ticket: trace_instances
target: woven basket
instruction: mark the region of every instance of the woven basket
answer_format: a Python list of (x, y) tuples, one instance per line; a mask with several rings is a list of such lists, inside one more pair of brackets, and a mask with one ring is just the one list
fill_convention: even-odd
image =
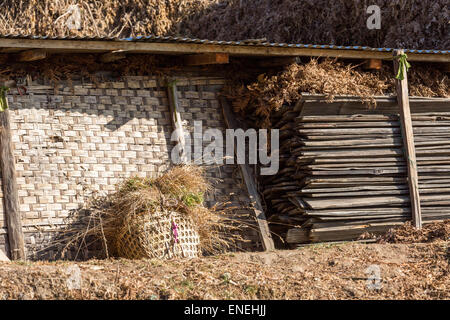
[[(116, 248), (118, 256), (130, 259), (155, 258), (164, 259), (169, 259), (174, 257), (191, 258), (198, 257), (200, 240), (199, 235), (195, 229), (194, 225), (190, 219), (184, 215), (174, 212), (156, 212), (151, 214), (138, 215), (119, 231), (115, 240), (116, 244)], [(176, 231), (178, 235), (176, 236), (174, 230), (174, 222), (176, 225)]]

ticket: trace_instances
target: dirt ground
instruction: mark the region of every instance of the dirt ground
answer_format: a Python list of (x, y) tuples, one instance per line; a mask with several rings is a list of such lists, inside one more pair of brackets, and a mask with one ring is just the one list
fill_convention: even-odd
[(449, 240), (424, 244), (372, 244), (350, 243), (309, 245), (294, 250), (263, 253), (232, 253), (189, 260), (172, 260), (168, 261), (152, 260), (93, 260), (79, 263), (63, 261), (53, 262), (22, 262), (0, 263), (0, 299), (208, 299), (450, 299), (450, 257)]

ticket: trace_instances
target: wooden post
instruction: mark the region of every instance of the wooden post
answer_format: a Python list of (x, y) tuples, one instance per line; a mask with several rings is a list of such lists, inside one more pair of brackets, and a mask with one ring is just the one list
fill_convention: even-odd
[(179, 103), (178, 102), (178, 97), (177, 92), (176, 81), (172, 79), (167, 79), (168, 95), (169, 103), (169, 107), (171, 115), (171, 120), (173, 128), (176, 132), (176, 137), (178, 146), (180, 149), (179, 153), (180, 159), (182, 163), (186, 163), (187, 161), (185, 137), (180, 114), (178, 110)]
[[(253, 210), (260, 230), (260, 234), (263, 247), (266, 251), (275, 249), (273, 240), (271, 236), (270, 231), (264, 211), (260, 197), (258, 193), (254, 178), (250, 168), (248, 164), (239, 164), (240, 170), (246, 185), (247, 190), (254, 207)], [(225, 98), (221, 98), (220, 102), (221, 102), (223, 113), (224, 119), (226, 124), (229, 129), (238, 129), (239, 127)]]
[(397, 57), (405, 53), (403, 50), (394, 50), (394, 70), (396, 75), (399, 67), (404, 68), (403, 72), (404, 76), (403, 80), (396, 79), (397, 100), (400, 108), (400, 118), (405, 155), (408, 169), (408, 181), (411, 204), (411, 208), (413, 224), (416, 228), (421, 228), (422, 226), (421, 210), (419, 192), (417, 167), (413, 131), (410, 110), (408, 92), (408, 85), (406, 67), (399, 64)]
[(8, 109), (3, 112), (0, 112), (0, 168), (2, 177), (3, 197), (4, 206), (6, 217), (6, 222), (10, 251), (10, 256), (12, 260), (25, 260), (24, 240), (18, 200), (18, 190), (16, 178), (15, 163), (14, 157), (12, 149), (10, 128), (9, 115)]

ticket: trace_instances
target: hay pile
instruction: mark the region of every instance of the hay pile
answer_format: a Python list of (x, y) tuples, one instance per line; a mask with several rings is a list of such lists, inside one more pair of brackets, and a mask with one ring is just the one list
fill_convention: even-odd
[(34, 80), (43, 80), (50, 83), (56, 87), (63, 81), (68, 81), (70, 87), (72, 81), (83, 78), (96, 84), (102, 81), (104, 77), (118, 78), (124, 76), (156, 75), (167, 74), (177, 70), (181, 65), (180, 60), (169, 56), (142, 54), (136, 54), (130, 55), (125, 58), (114, 62), (102, 63), (99, 54), (83, 54), (79, 55), (67, 54), (53, 55), (44, 60), (36, 62), (18, 62), (11, 59), (0, 65), (0, 81), (5, 81), (13, 79), (24, 79), (29, 76)]
[[(23, 34), (57, 36), (80, 36), (123, 37), (154, 34), (163, 35), (176, 32), (181, 21), (197, 12), (201, 12), (212, 3), (218, 1), (202, 0), (168, 0), (164, 1), (154, 0), (80, 0), (76, 1), (68, 0), (49, 1), (45, 0), (6, 0), (1, 2), (0, 11), (0, 34), (7, 34), (16, 33)], [(72, 15), (71, 6), (75, 4), (79, 7), (81, 25), (79, 30), (70, 30), (67, 26), (67, 21)]]
[[(121, 257), (134, 259), (148, 258), (195, 257), (198, 253), (211, 254), (223, 251), (231, 247), (240, 239), (238, 235), (232, 233), (238, 228), (224, 211), (209, 209), (203, 206), (204, 194), (209, 191), (210, 186), (205, 179), (203, 169), (196, 166), (178, 166), (171, 169), (156, 179), (132, 177), (126, 180), (118, 186), (118, 190), (106, 197), (93, 199), (88, 205), (89, 213), (65, 229), (63, 256), (65, 252), (93, 246), (100, 241), (103, 245), (106, 256)], [(175, 246), (182, 247), (176, 250)]]
[[(79, 0), (75, 2), (70, 0), (49, 1), (45, 0), (4, 0), (0, 6), (0, 34), (18, 33), (23, 34), (58, 36), (100, 36), (123, 37), (154, 34), (159, 35), (178, 35), (209, 39), (232, 40), (263, 38), (276, 42), (352, 45), (362, 45), (376, 47), (397, 47), (423, 49), (448, 49), (450, 42), (448, 35), (448, 25), (449, 15), (448, 2), (444, 0), (283, 0), (276, 1), (268, 0), (251, 1), (235, 0), (167, 0), (163, 1), (151, 0)], [(378, 5), (381, 9), (381, 30), (367, 30), (366, 21), (369, 16), (365, 11), (369, 5)], [(80, 30), (69, 30), (67, 22), (71, 15), (70, 6), (77, 3), (81, 18)]]
[[(362, 45), (374, 47), (448, 49), (450, 45), (448, 34), (449, 8), (446, 0), (297, 0), (274, 0), (245, 1), (227, 0), (208, 7), (206, 12), (197, 12), (195, 16), (183, 21), (180, 28), (189, 36), (212, 39), (233, 40), (267, 38), (268, 41), (290, 43), (352, 45)], [(369, 5), (378, 5), (381, 10), (381, 30), (367, 30), (366, 21), (369, 16), (366, 11)]]
[[(262, 128), (271, 128), (270, 116), (284, 105), (297, 101), (303, 92), (314, 94), (325, 94), (328, 101), (332, 102), (335, 95), (349, 95), (358, 96), (371, 107), (376, 107), (373, 96), (394, 94), (396, 89), (393, 68), (386, 63), (380, 71), (368, 71), (362, 70), (361, 66), (342, 62), (330, 59), (312, 59), (303, 65), (295, 63), (288, 66), (282, 71), (274, 75), (260, 74), (255, 81), (248, 84), (244, 84), (236, 79), (232, 82), (239, 85), (232, 85), (226, 88), (225, 94), (232, 102), (234, 111), (238, 113), (256, 115), (257, 121)], [(450, 97), (450, 79), (445, 73), (426, 65), (414, 64), (408, 73), (409, 95), (414, 96), (439, 97)]]
[(425, 225), (420, 230), (413, 227), (409, 221), (400, 227), (391, 229), (385, 234), (377, 239), (377, 243), (415, 243), (432, 242), (440, 240), (446, 241), (450, 241), (450, 220), (446, 220), (441, 222), (437, 222)]

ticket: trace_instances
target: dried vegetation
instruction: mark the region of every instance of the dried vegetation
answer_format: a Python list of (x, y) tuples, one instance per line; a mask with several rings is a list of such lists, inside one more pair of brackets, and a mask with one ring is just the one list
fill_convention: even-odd
[[(335, 95), (347, 95), (358, 96), (371, 107), (377, 107), (373, 96), (395, 94), (395, 80), (392, 66), (385, 64), (381, 70), (377, 71), (362, 70), (361, 66), (330, 59), (312, 59), (308, 62), (303, 64), (294, 63), (288, 66), (282, 71), (273, 75), (260, 74), (254, 82), (245, 83), (236, 78), (226, 90), (225, 94), (232, 102), (234, 111), (243, 114), (254, 114), (258, 119), (260, 126), (266, 128), (271, 126), (270, 118), (273, 113), (277, 111), (285, 104), (289, 104), (300, 98), (302, 93), (323, 94), (328, 97), (328, 101), (332, 101)], [(426, 65), (413, 64), (408, 74), (410, 96), (436, 97), (450, 97), (450, 79), (445, 73)]]
[[(205, 12), (197, 12), (194, 17), (183, 21), (179, 30), (183, 30), (187, 35), (202, 38), (226, 40), (233, 40), (267, 38), (268, 41), (290, 43), (352, 45), (362, 45), (374, 47), (437, 49), (447, 50), (450, 45), (450, 39), (448, 35), (449, 8), (446, 0), (339, 0), (335, 1), (325, 0), (276, 0), (246, 1), (228, 0), (209, 6)], [(366, 24), (369, 14), (365, 12), (370, 5), (378, 5), (381, 10), (381, 29), (368, 30)]]
[[(234, 40), (265, 38), (269, 41), (280, 42), (349, 45), (362, 45), (376, 47), (396, 47), (426, 49), (448, 49), (450, 42), (448, 32), (449, 8), (446, 0), (308, 0), (281, 0), (275, 2), (271, 0), (250, 1), (224, 0), (167, 0), (163, 1), (151, 0), (80, 0), (76, 1), (66, 0), (49, 1), (43, 0), (6, 0), (1, 3), (0, 12), (0, 29), (2, 34), (14, 33), (55, 36), (99, 36), (122, 37), (154, 34), (159, 35), (178, 35), (209, 39)], [(369, 5), (378, 5), (381, 10), (381, 30), (367, 30), (366, 21), (369, 15), (366, 11)], [(70, 7), (76, 2), (82, 16), (80, 30), (68, 30), (67, 21), (71, 15)]]
[[(204, 177), (204, 168), (196, 166), (175, 166), (156, 179), (133, 177), (126, 180), (119, 185), (117, 191), (104, 197), (95, 197), (85, 203), (86, 210), (77, 216), (73, 223), (69, 224), (63, 232), (63, 236), (55, 240), (50, 246), (54, 247), (58, 245), (62, 248), (62, 257), (69, 251), (94, 250), (98, 247), (98, 243), (102, 243), (105, 256), (126, 257), (135, 257), (137, 253), (128, 253), (127, 248), (123, 246), (124, 233), (133, 232), (136, 222), (149, 221), (160, 219), (161, 212), (174, 212), (187, 218), (194, 227), (200, 238), (200, 250), (205, 254), (212, 254), (221, 252), (234, 247), (237, 241), (243, 241), (236, 231), (239, 229), (236, 221), (231, 219), (229, 210), (223, 206), (209, 209), (203, 205), (205, 194), (210, 190), (210, 186)], [(140, 242), (152, 238), (153, 234), (142, 240), (137, 236), (130, 240)], [(144, 246), (144, 243), (138, 243), (139, 247)], [(134, 250), (131, 246), (128, 250)]]
[(438, 241), (450, 241), (450, 219), (442, 222), (437, 222), (425, 225), (424, 225), (422, 229), (417, 229), (412, 226), (410, 222), (406, 223), (400, 227), (391, 229), (377, 240), (380, 243), (422, 243)]
[[(359, 299), (434, 299), (450, 299), (450, 291), (448, 242), (423, 244), (316, 244), (296, 250), (261, 253), (238, 253), (192, 259), (178, 259), (163, 261), (154, 259), (134, 261), (126, 260), (93, 260), (76, 264), (80, 268), (81, 280), (81, 289), (68, 289), (67, 282), (75, 263), (62, 261), (54, 262), (0, 263), (0, 299), (213, 299)], [(380, 267), (381, 289), (368, 289), (368, 267), (374, 265)]]
[[(177, 27), (181, 20), (203, 10), (210, 5), (212, 1), (198, 0), (177, 0), (173, 1), (143, 0), (108, 0), (104, 1), (94, 0), (80, 0), (75, 2), (71, 0), (59, 0), (55, 1), (43, 0), (32, 0), (26, 1), (4, 0), (0, 8), (0, 26), (2, 34), (16, 34), (56, 36), (122, 37), (135, 36), (152, 34), (163, 35), (177, 31)], [(79, 7), (81, 24), (79, 30), (68, 28), (67, 22), (73, 14), (70, 7), (75, 4)]]
[(31, 80), (42, 79), (54, 85), (55, 89), (61, 81), (68, 81), (70, 87), (70, 82), (81, 77), (97, 85), (104, 76), (109, 77), (118, 78), (123, 76), (144, 75), (157, 75), (168, 74), (173, 71), (176, 71), (180, 64), (172, 57), (141, 54), (130, 55), (123, 59), (108, 63), (101, 63), (99, 55), (91, 54), (71, 55), (73, 54), (62, 54), (58, 55), (53, 55), (44, 60), (36, 62), (24, 62), (8, 61), (0, 66), (0, 81), (4, 81), (14, 79), (24, 79), (31, 76)]

